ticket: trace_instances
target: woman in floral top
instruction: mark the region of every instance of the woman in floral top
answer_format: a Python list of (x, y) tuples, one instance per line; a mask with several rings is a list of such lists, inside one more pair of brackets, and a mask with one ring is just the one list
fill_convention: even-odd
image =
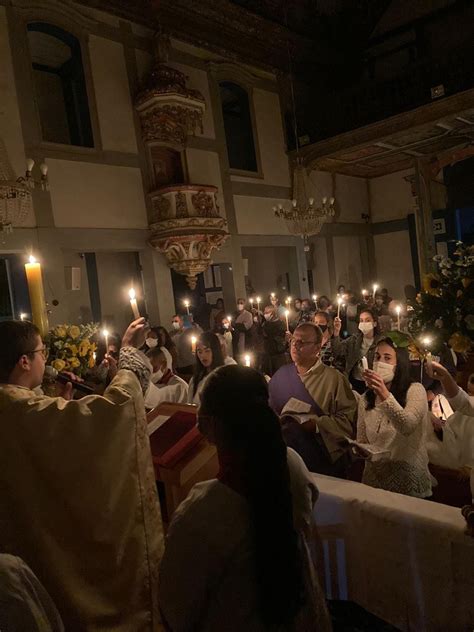
[(331, 343), (332, 333), (332, 322), (327, 312), (319, 311), (314, 314), (313, 322), (319, 326), (323, 334), (320, 356), (322, 363), (328, 366), (333, 366), (334, 362), (334, 356)]

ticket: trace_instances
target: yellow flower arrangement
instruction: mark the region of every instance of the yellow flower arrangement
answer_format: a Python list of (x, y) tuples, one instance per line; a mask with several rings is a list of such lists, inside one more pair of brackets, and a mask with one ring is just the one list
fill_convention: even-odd
[(81, 331), (79, 327), (75, 325), (73, 325), (68, 328), (68, 334), (73, 340), (77, 339), (81, 335)]
[(65, 369), (66, 365), (66, 363), (64, 360), (60, 359), (57, 359), (52, 362), (52, 367), (59, 372), (61, 372)]
[(87, 371), (95, 366), (94, 354), (97, 348), (96, 342), (91, 342), (91, 338), (98, 333), (99, 328), (97, 324), (92, 323), (85, 325), (58, 325), (51, 330), (46, 339), (49, 349), (49, 355), (50, 363), (58, 372), (66, 370), (71, 371), (80, 376), (84, 375)]
[(441, 285), (441, 280), (439, 276), (435, 274), (431, 273), (423, 276), (423, 290), (427, 293), (435, 296), (439, 296)]
[(457, 332), (450, 337), (448, 342), (452, 349), (457, 353), (465, 353), (469, 351), (472, 345), (471, 339)]

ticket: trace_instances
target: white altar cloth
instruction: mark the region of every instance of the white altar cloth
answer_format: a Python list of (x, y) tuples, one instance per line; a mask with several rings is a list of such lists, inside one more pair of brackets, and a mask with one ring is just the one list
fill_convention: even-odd
[(471, 632), (474, 628), (474, 539), (464, 534), (465, 522), (459, 509), (421, 499), (413, 498), (372, 488), (360, 483), (314, 474), (315, 481), (320, 491), (314, 514), (323, 545), (325, 589), (328, 598), (353, 601), (403, 631), (415, 632)]

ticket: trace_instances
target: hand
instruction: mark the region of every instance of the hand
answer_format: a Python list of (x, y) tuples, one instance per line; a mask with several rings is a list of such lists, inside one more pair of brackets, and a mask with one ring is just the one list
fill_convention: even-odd
[(445, 423), (444, 425), (444, 421), (437, 417), (432, 413), (430, 413), (430, 420), (435, 431), (438, 431), (443, 430)]
[(369, 388), (374, 391), (377, 396), (383, 401), (384, 401), (389, 397), (390, 393), (385, 384), (381, 376), (372, 370), (369, 369), (363, 372), (363, 376), (366, 383)]
[(339, 336), (342, 326), (342, 322), (340, 318), (336, 316), (334, 319), (333, 323), (334, 329), (334, 336), (337, 337)]
[(286, 331), (285, 334), (285, 342), (289, 344), (292, 338), (292, 335), (290, 331)]
[(426, 392), (427, 396), (427, 400), (428, 402), (432, 402), (436, 397), (436, 395), (433, 391), (428, 389)]
[(69, 401), (73, 396), (74, 385), (73, 387), (74, 382), (84, 382), (84, 380), (78, 376), (71, 372), (63, 371), (62, 374), (68, 377), (70, 381), (65, 384), (59, 383), (61, 382), (56, 382), (56, 390), (57, 396)]
[(107, 369), (108, 367), (108, 374), (111, 380), (114, 378), (118, 371), (118, 364), (114, 357), (108, 354), (107, 354), (101, 364), (101, 365), (106, 367)]
[(429, 363), (425, 361), (425, 370), (429, 377), (433, 378), (440, 381), (451, 376), (448, 371), (443, 365), (433, 360)]
[(146, 337), (150, 330), (150, 327), (143, 317), (138, 318), (130, 324), (125, 333), (122, 340), (122, 346), (134, 347), (138, 349), (144, 345)]

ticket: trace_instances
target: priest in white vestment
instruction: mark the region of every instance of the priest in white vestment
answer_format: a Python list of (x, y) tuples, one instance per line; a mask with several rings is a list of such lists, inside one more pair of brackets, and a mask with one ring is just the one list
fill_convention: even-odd
[(148, 387), (150, 372), (148, 360), (137, 349), (143, 345), (147, 328), (142, 318), (131, 324), (124, 336), (116, 376), (102, 396), (90, 395), (76, 401), (71, 399), (72, 387), (70, 383), (63, 388), (61, 397), (39, 396), (32, 391), (42, 382), (45, 365), (45, 348), (37, 328), (27, 321), (5, 321), (0, 325), (0, 551), (18, 556), (28, 564), (54, 601), (68, 632), (154, 632), (162, 629), (158, 606), (157, 568), (162, 554), (163, 536), (146, 423), (143, 393)]

